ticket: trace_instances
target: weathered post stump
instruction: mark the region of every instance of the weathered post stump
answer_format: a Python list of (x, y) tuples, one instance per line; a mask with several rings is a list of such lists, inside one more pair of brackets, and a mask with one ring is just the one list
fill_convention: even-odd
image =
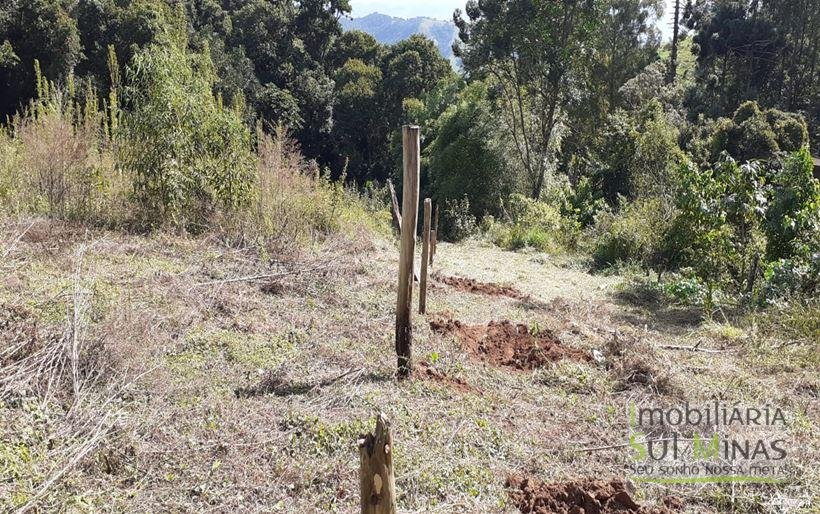
[(360, 488), (361, 514), (396, 514), (395, 485), (392, 457), (393, 446), (389, 423), (383, 413), (379, 413), (376, 420), (375, 432), (364, 436), (359, 440), (360, 460)]

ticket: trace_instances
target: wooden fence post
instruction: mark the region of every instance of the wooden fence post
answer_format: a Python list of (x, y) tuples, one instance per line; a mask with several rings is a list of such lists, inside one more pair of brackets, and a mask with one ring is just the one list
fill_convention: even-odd
[(434, 211), (434, 219), (432, 228), (433, 234), (433, 239), (431, 247), (431, 256), (430, 261), (432, 265), (433, 259), (436, 253), (437, 249), (438, 228), (439, 224), (439, 206), (437, 202)]
[(360, 490), (361, 514), (396, 514), (395, 483), (392, 459), (393, 444), (389, 424), (383, 413), (379, 413), (376, 420), (375, 432), (364, 436), (359, 440), (360, 460)]
[(431, 227), (431, 213), (432, 207), (431, 200), (428, 198), (424, 200), (422, 243), (421, 270), (420, 277), (419, 300), (419, 314), (426, 314), (427, 278), (428, 280), (428, 268), (430, 253)]
[[(394, 226), (400, 234), (401, 232), (401, 227), (402, 219), (397, 200), (395, 189), (391, 180), (387, 178), (387, 183), (391, 198), (392, 209), (391, 209)], [(415, 282), (420, 282), (419, 274), (414, 265), (413, 277)]]
[(396, 316), (395, 339), (399, 378), (407, 378), (412, 370), (412, 335), (411, 312), (415, 242), (417, 224), (420, 160), (419, 126), (403, 126), (403, 193), (401, 243)]

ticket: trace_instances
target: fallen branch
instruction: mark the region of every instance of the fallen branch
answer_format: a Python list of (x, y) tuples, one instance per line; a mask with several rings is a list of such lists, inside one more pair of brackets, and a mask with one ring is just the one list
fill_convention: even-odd
[(6, 258), (13, 250), (19, 242), (35, 224), (35, 222), (32, 222), (15, 240), (11, 242), (11, 243), (3, 253), (3, 258)]
[[(607, 450), (612, 449), (618, 449), (628, 447), (633, 443), (630, 442), (604, 446), (597, 447), (576, 449), (575, 452), (580, 452), (587, 453)], [(664, 439), (654, 439), (650, 440), (654, 443), (659, 442), (670, 442), (676, 440), (676, 439), (672, 438), (666, 438)], [(677, 438), (678, 441), (691, 441), (691, 439), (685, 439)], [(644, 443), (648, 440), (644, 439), (641, 443)]]
[(700, 348), (699, 345), (691, 346), (665, 345), (657, 346), (661, 349), (672, 350), (709, 353), (710, 354), (716, 354), (725, 353), (727, 350), (721, 350), (705, 348)]
[(327, 268), (332, 264), (326, 262), (325, 264), (311, 268), (273, 274), (264, 274), (226, 279), (206, 282), (195, 284), (195, 287), (200, 287), (226, 284), (271, 279), (276, 279), (313, 272)]

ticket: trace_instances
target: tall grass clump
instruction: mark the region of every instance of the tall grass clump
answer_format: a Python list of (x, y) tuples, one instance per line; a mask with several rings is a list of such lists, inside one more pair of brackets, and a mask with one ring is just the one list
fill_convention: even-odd
[(184, 22), (157, 36), (156, 42), (137, 53), (125, 71), (123, 83), (113, 48), (109, 54), (112, 88), (103, 101), (89, 82), (77, 93), (72, 76), (62, 85), (44, 79), (37, 68), (37, 98), (0, 130), (0, 217), (40, 216), (95, 226), (136, 229), (169, 229), (190, 233), (216, 232), (235, 243), (266, 246), (270, 250), (300, 247), (329, 236), (363, 226), (370, 229), (385, 228), (387, 215), (342, 181), (331, 181), (315, 162), (306, 160), (283, 127), (270, 134), (250, 128), (245, 100), (237, 96), (228, 107), (214, 91), (216, 75), (207, 47), (200, 54), (189, 51)]
[(0, 132), (0, 213), (9, 216), (46, 216), (53, 219), (99, 222), (111, 217), (112, 212), (124, 199), (127, 186), (123, 184), (121, 175), (116, 172), (108, 130), (109, 120), (107, 113), (99, 108), (96, 93), (90, 85), (86, 83), (82, 93), (78, 93), (73, 77), (69, 77), (67, 84), (61, 87), (43, 77), (39, 70), (39, 64), (35, 62), (37, 96), (23, 111), (15, 116)]
[(223, 216), (221, 223), (224, 232), (238, 242), (263, 246), (275, 252), (306, 246), (334, 235), (348, 233), (362, 227), (372, 231), (389, 231), (389, 215), (382, 205), (368, 201), (352, 188), (346, 188), (343, 181), (332, 181), (315, 162), (304, 158), (296, 141), (290, 137), (285, 127), (279, 127), (271, 134), (256, 130), (256, 164), (247, 204), (241, 209)]

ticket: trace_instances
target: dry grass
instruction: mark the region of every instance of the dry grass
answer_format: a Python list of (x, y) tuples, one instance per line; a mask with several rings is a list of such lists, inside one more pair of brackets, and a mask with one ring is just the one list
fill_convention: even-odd
[[(353, 230), (349, 236), (330, 236), (287, 259), (272, 258), (257, 247), (225, 245), (220, 237), (181, 238), (160, 233), (145, 237), (98, 231), (85, 232), (40, 221), (19, 237), (30, 223), (4, 224), (0, 251), (9, 250), (0, 281), (0, 304), (8, 308), (20, 335), (3, 339), (6, 348), (25, 340), (33, 323), (41, 345), (65, 334), (79, 276), (85, 292), (86, 341), (104, 340), (109, 362), (124, 376), (144, 376), (111, 403), (121, 415), (84, 455), (70, 438), (53, 438), (67, 418), (36, 413), (37, 402), (3, 402), (0, 441), (0, 511), (36, 502), (42, 510), (128, 512), (357, 512), (358, 435), (370, 429), (374, 411), (385, 410), (394, 427), (396, 472), (401, 512), (514, 512), (503, 484), (511, 474), (526, 473), (547, 481), (582, 476), (623, 477), (628, 450), (616, 446), (624, 442), (629, 403), (703, 401), (719, 395), (727, 401), (774, 402), (795, 414), (788, 432), (800, 449), (790, 490), (758, 486), (676, 486), (691, 512), (766, 512), (767, 501), (778, 495), (815, 494), (818, 489), (817, 382), (795, 354), (788, 367), (760, 369), (758, 351), (745, 351), (743, 337), (720, 355), (666, 350), (661, 346), (692, 343), (692, 337), (719, 349), (715, 328), (647, 321), (646, 312), (613, 302), (609, 295), (620, 279), (595, 277), (536, 255), (512, 254), (485, 247), (440, 244), (436, 270), (515, 287), (539, 299), (538, 303), (461, 292), (439, 284), (428, 294), (428, 311), (472, 324), (507, 319), (554, 332), (567, 345), (607, 355), (603, 365), (563, 361), (532, 372), (510, 371), (468, 358), (453, 338), (432, 333), (425, 317), (414, 316), (415, 358), (433, 363), (437, 371), (470, 387), (419, 378), (401, 384), (394, 379), (393, 332), (397, 250), (394, 243)], [(640, 486), (640, 495), (650, 502), (671, 492), (660, 486)], [(38, 497), (43, 485), (73, 459), (81, 456)], [(62, 452), (62, 466), (47, 465), (51, 452)], [(650, 374), (652, 380), (624, 380), (638, 371)], [(102, 397), (109, 386), (97, 382), (89, 389)], [(77, 273), (77, 249), (87, 247)], [(279, 278), (232, 281), (270, 274)], [(583, 448), (614, 446), (589, 453)]]

